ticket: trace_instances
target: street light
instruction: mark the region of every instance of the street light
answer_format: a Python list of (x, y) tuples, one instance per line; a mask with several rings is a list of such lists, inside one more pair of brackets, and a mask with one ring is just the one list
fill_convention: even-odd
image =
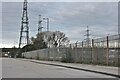
[(43, 18), (43, 20), (47, 20), (47, 31), (49, 31), (49, 18)]

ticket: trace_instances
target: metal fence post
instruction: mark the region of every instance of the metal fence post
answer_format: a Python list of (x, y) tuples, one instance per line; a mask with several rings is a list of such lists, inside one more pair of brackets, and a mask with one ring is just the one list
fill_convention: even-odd
[[(118, 60), (117, 64), (118, 62), (118, 66), (120, 69), (120, 48), (119, 50), (120, 46), (120, 33), (118, 36)], [(119, 27), (120, 27), (120, 26), (119, 25)]]
[(49, 46), (47, 49), (47, 53), (48, 55), (47, 54), (48, 60), (49, 62)]
[(109, 40), (107, 35), (106, 39), (107, 37), (107, 47), (106, 58), (106, 63), (108, 66), (109, 61), (108, 63), (109, 59)]
[(92, 54), (91, 59), (92, 57), (92, 63), (94, 63), (94, 39), (92, 39)]
[(82, 51), (81, 55), (82, 53), (81, 57), (82, 55), (82, 59), (81, 63), (83, 63), (83, 40), (82, 42)]

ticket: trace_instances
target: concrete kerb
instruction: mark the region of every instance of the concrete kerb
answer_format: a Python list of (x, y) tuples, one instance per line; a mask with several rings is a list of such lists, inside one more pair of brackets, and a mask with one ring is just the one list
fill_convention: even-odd
[(120, 75), (112, 73), (105, 72), (101, 71), (93, 70), (81, 68), (70, 65), (60, 64), (56, 63), (52, 63), (48, 61), (41, 61), (28, 59), (20, 59), (20, 60), (32, 62), (39, 64), (42, 64), (56, 66), (63, 67), (73, 69), (85, 71), (97, 73), (106, 75), (111, 76), (118, 78), (120, 78)]

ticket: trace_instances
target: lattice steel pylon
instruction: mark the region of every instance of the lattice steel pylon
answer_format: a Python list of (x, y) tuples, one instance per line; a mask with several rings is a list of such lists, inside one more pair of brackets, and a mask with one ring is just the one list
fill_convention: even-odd
[(87, 47), (90, 47), (90, 31), (88, 26), (87, 25), (86, 36), (85, 34), (86, 38), (86, 40), (85, 38), (86, 42)]
[(28, 45), (29, 43), (29, 29), (28, 22), (29, 24), (28, 19), (27, 5), (27, 0), (24, 0), (23, 7), (23, 11), (21, 24), (21, 28), (20, 35), (19, 43), (19, 47), (20, 49), (22, 45)]

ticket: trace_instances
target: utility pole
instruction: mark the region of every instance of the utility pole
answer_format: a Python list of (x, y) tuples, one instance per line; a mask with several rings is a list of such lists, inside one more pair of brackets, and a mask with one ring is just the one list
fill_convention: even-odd
[(38, 33), (42, 32), (42, 27), (43, 29), (42, 25), (42, 22), (41, 15), (39, 15), (38, 27)]
[[(49, 37), (49, 18), (43, 18), (43, 20), (47, 20), (47, 34)], [(49, 41), (48, 43), (48, 48), (49, 46)]]
[(86, 40), (87, 47), (90, 47), (90, 36), (89, 38), (90, 34), (89, 31), (90, 31), (88, 26), (87, 25), (86, 36), (85, 34), (86, 38), (85, 40)]
[(19, 43), (19, 47), (20, 49), (22, 45), (26, 45), (27, 44), (28, 46), (29, 42), (29, 29), (28, 22), (29, 24), (28, 19), (27, 5), (27, 0), (24, 0), (23, 7), (23, 11), (21, 24), (21, 28), (20, 35)]
[[(49, 18), (43, 18), (43, 20), (47, 20), (47, 34), (49, 37)], [(48, 61), (49, 59), (49, 50), (50, 46), (48, 40), (47, 42), (48, 46), (47, 50), (48, 48)]]
[(47, 18), (47, 30), (49, 33), (49, 18)]

